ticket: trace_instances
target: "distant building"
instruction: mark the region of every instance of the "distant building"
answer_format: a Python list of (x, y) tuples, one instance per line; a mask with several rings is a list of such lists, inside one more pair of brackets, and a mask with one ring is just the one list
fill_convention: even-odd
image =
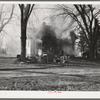
[(26, 45), (26, 56), (32, 56), (37, 54), (37, 40), (36, 39), (37, 29), (35, 28), (32, 29), (28, 28), (27, 36)]

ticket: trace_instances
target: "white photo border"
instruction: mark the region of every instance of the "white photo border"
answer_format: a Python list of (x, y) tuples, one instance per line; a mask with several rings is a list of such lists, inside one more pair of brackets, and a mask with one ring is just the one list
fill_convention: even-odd
[[(69, 91), (71, 92), (67, 91), (68, 92), (63, 91), (59, 94), (60, 93), (56, 94), (54, 93), (52, 94), (48, 93), (48, 91), (0, 91), (0, 99), (3, 100), (34, 100), (38, 99), (38, 100), (42, 99), (46, 100), (44, 99), (48, 100), (53, 99), (51, 100), (55, 99), (59, 100), (59, 99), (74, 100), (85, 100), (83, 99), (88, 100), (97, 100), (95, 99), (99, 100), (100, 98), (100, 91), (94, 91), (90, 92), (80, 91), (76, 92), (78, 91)], [(35, 4), (33, 3), (38, 4), (49, 4), (47, 3), (52, 4), (64, 4), (62, 3), (67, 4), (98, 4), (96, 5), (100, 4), (100, 1), (99, 0), (93, 1), (95, 0), (89, 1), (80, 1), (82, 0), (78, 1), (80, 0), (76, 1), (57, 1), (59, 0), (55, 1), (48, 1), (44, 0), (46, 1), (42, 0), (44, 1), (37, 0), (39, 1), (34, 1), (30, 0), (22, 1), (18, 0), (20, 1), (15, 0), (17, 1), (12, 0), (14, 1), (5, 1), (1, 0), (3, 1), (0, 0), (0, 4), (30, 4), (28, 3)]]

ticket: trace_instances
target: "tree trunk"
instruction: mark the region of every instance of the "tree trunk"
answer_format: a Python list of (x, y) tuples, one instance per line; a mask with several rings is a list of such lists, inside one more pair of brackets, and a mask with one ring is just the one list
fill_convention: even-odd
[(21, 61), (24, 62), (26, 61), (26, 33), (27, 23), (24, 19), (22, 22), (21, 20)]
[(95, 59), (95, 45), (93, 44), (91, 44), (89, 52), (89, 60), (92, 61)]

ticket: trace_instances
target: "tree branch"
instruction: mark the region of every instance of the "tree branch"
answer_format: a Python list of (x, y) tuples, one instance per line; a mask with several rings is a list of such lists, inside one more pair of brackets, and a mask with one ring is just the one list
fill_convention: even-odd
[(32, 4), (32, 6), (30, 5), (31, 6), (29, 10), (29, 12), (27, 17), (28, 19), (32, 11), (35, 4)]

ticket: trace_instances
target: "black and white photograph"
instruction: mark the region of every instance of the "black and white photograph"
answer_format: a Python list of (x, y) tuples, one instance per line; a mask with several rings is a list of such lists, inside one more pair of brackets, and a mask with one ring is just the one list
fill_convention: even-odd
[(10, 3), (4, 3), (0, 2), (0, 91), (48, 91), (49, 94), (57, 93), (59, 94), (63, 91), (79, 91), (77, 92), (84, 91), (100, 91), (100, 1), (98, 4), (92, 3), (76, 4), (58, 3), (51, 4), (47, 3)]

